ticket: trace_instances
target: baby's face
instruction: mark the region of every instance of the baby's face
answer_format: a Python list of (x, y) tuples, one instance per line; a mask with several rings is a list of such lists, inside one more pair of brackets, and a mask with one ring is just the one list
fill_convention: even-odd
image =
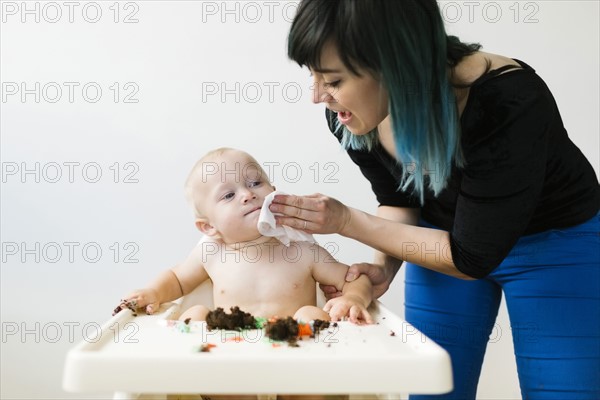
[(253, 158), (246, 154), (241, 152), (228, 151), (217, 158), (207, 161), (204, 165), (206, 173), (201, 186), (200, 203), (202, 210), (208, 221), (225, 243), (235, 243), (254, 240), (261, 236), (257, 228), (258, 219), (265, 197), (276, 189), (271, 185), (266, 174)]

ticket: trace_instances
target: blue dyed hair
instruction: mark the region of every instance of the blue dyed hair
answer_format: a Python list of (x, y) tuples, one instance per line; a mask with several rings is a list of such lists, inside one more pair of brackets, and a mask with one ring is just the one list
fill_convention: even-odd
[[(460, 129), (453, 87), (461, 87), (469, 85), (452, 85), (449, 80), (449, 74), (462, 58), (480, 49), (480, 44), (464, 44), (456, 37), (446, 35), (440, 12), (435, 0), (303, 0), (298, 9), (288, 37), (288, 56), (302, 66), (320, 70), (321, 49), (330, 40), (334, 42), (343, 63), (351, 73), (361, 77), (360, 71), (366, 71), (382, 83), (388, 93), (388, 101), (397, 156), (403, 167), (403, 176), (398, 189), (404, 191), (410, 190), (423, 201), (425, 184), (437, 196), (445, 186), (450, 175), (452, 165), (464, 166), (460, 146)], [(377, 128), (364, 135), (354, 135), (338, 122), (337, 128), (342, 134), (342, 145), (346, 148), (369, 151), (378, 140)], [(426, 181), (424, 171), (431, 176)]]

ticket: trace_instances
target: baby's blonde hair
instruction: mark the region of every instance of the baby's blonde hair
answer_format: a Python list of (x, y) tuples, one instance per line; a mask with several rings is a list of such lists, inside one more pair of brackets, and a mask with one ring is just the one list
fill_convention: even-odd
[(203, 182), (204, 164), (209, 160), (217, 158), (228, 152), (238, 152), (246, 155), (260, 170), (262, 174), (266, 174), (258, 162), (248, 153), (238, 149), (226, 147), (221, 147), (210, 151), (205, 154), (195, 163), (186, 180), (184, 187), (185, 198), (192, 208), (196, 218), (200, 218), (205, 217), (196, 198), (197, 191), (194, 190)]

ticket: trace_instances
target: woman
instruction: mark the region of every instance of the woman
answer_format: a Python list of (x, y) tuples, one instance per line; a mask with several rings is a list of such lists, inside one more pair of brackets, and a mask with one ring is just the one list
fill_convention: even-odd
[(277, 222), (313, 233), (339, 233), (377, 249), (374, 263), (353, 265), (347, 280), (366, 273), (372, 281), (377, 297), (386, 291), (403, 260), (406, 264), (406, 319), (445, 348), (452, 356), (455, 390), (445, 398), (475, 398), (485, 348), (504, 292), (510, 317), (522, 395), (526, 398), (600, 398), (600, 214), (600, 187), (593, 169), (578, 148), (569, 140), (553, 97), (544, 83), (526, 63), (498, 55), (481, 52), (479, 45), (465, 44), (446, 34), (435, 0), (304, 0), (299, 7), (289, 34), (288, 57), (311, 70), (315, 83), (314, 102), (325, 103), (329, 127), (368, 180), (380, 204), (375, 216), (348, 207), (325, 195), (277, 196), (271, 210), (285, 214)]

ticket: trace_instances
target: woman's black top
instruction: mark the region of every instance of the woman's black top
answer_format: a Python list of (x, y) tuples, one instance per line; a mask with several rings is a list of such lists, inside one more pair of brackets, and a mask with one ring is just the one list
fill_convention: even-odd
[[(520, 61), (516, 60), (523, 67), (503, 74), (510, 66), (487, 72), (472, 84), (466, 106), (461, 117), (461, 144), (466, 166), (460, 169), (453, 167), (450, 178), (445, 189), (436, 197), (427, 189), (423, 206), (416, 196), (398, 190), (402, 170), (400, 165), (378, 144), (370, 151), (348, 150), (349, 155), (369, 181), (380, 205), (402, 207), (421, 207), (421, 219), (449, 232), (453, 261), (458, 270), (474, 278), (483, 278), (500, 264), (520, 237), (549, 230), (573, 226), (584, 222), (594, 216), (600, 208), (600, 187), (594, 170), (583, 154), (568, 137), (555, 101), (547, 86), (531, 67)], [(330, 129), (340, 141), (342, 132), (335, 132), (335, 113), (326, 110)], [(429, 180), (436, 171), (430, 171)]]

